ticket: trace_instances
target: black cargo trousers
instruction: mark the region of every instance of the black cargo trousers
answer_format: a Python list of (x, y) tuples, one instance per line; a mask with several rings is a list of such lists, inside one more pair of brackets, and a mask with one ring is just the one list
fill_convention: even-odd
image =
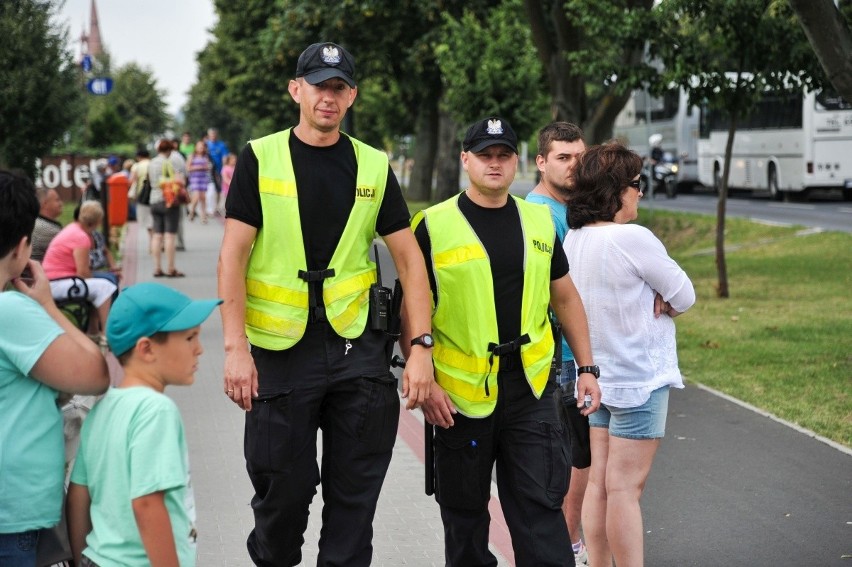
[(447, 567), (468, 567), (497, 566), (497, 560), (488, 548), (490, 516), (487, 505), (491, 496), (491, 473), (495, 464), (500, 503), (510, 532), (516, 565), (520, 567), (574, 566), (574, 557), (561, 505), (567, 491), (570, 471), (569, 448), (563, 425), (553, 401), (553, 393), (557, 386), (552, 376), (540, 399), (536, 399), (517, 358), (506, 357), (497, 376), (498, 391), (496, 408), (490, 416), (483, 418), (469, 418), (459, 413), (454, 416), (455, 425), (449, 429), (435, 428), (436, 501), (440, 504), (445, 536), (445, 554)]
[[(337, 335), (326, 322), (309, 323), (304, 337), (290, 349), (274, 351), (252, 346), (252, 353), (258, 373), (259, 395), (246, 415), (244, 446), (247, 470), (255, 491), (251, 504), (256, 524), (247, 541), (249, 554), (256, 565), (281, 567), (300, 564), (310, 505), (318, 484), (322, 484), (323, 511), (317, 566), (367, 566), (372, 560), (372, 524), (380, 491), (389, 465), (396, 436), (400, 405), (396, 379), (389, 371), (387, 357), (387, 334), (366, 330), (360, 338), (348, 340)], [(322, 431), (321, 471), (317, 465), (317, 429)]]

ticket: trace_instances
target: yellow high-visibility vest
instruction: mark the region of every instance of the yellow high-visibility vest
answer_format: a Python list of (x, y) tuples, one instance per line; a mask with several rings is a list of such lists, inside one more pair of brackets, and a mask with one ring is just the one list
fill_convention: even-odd
[[(271, 350), (282, 350), (293, 346), (304, 334), (309, 315), (309, 284), (299, 276), (300, 271), (308, 271), (302, 235), (295, 176), (288, 144), (290, 133), (289, 129), (250, 142), (259, 164), (258, 182), (264, 222), (254, 242), (246, 275), (246, 333), (252, 344)], [(369, 259), (369, 250), (375, 234), (375, 225), (385, 189), (388, 171), (388, 155), (350, 137), (358, 164), (354, 205), (328, 267), (335, 274), (323, 280), (322, 295), (329, 323), (341, 337), (356, 338), (364, 332), (368, 315), (369, 288), (376, 280), (375, 263)]]
[[(457, 196), (424, 211), (413, 220), (414, 228), (423, 218), (429, 233), (433, 266), (437, 290), (437, 304), (433, 310), (432, 323), (435, 344), (433, 358), (437, 383), (446, 391), (459, 411), (469, 417), (486, 417), (494, 411), (498, 393), (496, 377), (499, 367), (499, 358), (488, 349), (499, 342), (499, 337), (490, 260), (483, 245), (459, 209)], [(547, 312), (550, 299), (550, 272), (555, 236), (555, 229), (547, 206), (534, 204), (509, 196), (515, 200), (520, 216), (524, 241), (524, 285), (522, 297), (521, 336), (528, 335), (530, 341), (520, 346), (520, 356), (525, 375), (534, 395), (540, 398), (549, 377), (554, 349), (554, 342)]]

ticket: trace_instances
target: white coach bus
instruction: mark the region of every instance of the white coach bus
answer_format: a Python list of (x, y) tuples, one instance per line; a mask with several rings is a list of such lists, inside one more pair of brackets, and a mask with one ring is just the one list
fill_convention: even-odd
[(655, 134), (662, 136), (662, 150), (672, 155), (676, 161), (678, 191), (690, 188), (698, 182), (697, 142), (699, 135), (700, 111), (698, 107), (689, 105), (687, 92), (678, 88), (672, 88), (659, 97), (650, 96), (643, 90), (634, 90), (630, 98), (615, 120), (614, 127), (614, 137), (621, 140), (632, 150), (645, 157), (649, 156), (650, 148), (649, 137)]
[[(818, 92), (787, 94), (768, 93), (750, 114), (737, 125), (732, 153), (729, 186), (733, 188), (768, 191), (773, 199), (780, 200), (787, 196), (797, 195), (804, 197), (812, 189), (841, 189), (845, 200), (852, 200), (852, 104), (827, 89)], [(727, 118), (715, 111), (701, 111), (701, 137), (698, 143), (698, 179), (704, 185), (718, 189), (723, 169), (728, 123)]]

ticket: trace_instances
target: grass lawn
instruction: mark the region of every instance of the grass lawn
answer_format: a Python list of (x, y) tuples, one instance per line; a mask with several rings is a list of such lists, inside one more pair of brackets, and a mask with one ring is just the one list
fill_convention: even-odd
[(63, 206), (63, 212), (57, 220), (61, 225), (65, 226), (73, 221), (73, 212), (78, 203), (76, 202), (65, 202)]
[(696, 288), (697, 303), (689, 312), (677, 319), (680, 365), (687, 382), (705, 384), (852, 448), (852, 253), (852, 234), (834, 232), (801, 234), (800, 228), (766, 226), (741, 219), (727, 219), (726, 246), (730, 299), (719, 299), (716, 294), (717, 278), (714, 251), (715, 217), (655, 211), (651, 219), (645, 210), (638, 221), (650, 228), (662, 239), (671, 254), (688, 273)]

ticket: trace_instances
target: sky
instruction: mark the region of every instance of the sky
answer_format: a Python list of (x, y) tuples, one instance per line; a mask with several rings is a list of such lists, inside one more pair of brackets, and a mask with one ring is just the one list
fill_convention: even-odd
[[(133, 62), (151, 71), (160, 90), (165, 91), (166, 111), (175, 115), (186, 102), (188, 89), (196, 82), (197, 69), (196, 54), (205, 47), (216, 19), (213, 0), (95, 0), (102, 42), (112, 58), (113, 69)], [(66, 0), (57, 13), (56, 22), (68, 28), (69, 49), (77, 61), (80, 54), (80, 36), (84, 29), (88, 31), (91, 0)]]

